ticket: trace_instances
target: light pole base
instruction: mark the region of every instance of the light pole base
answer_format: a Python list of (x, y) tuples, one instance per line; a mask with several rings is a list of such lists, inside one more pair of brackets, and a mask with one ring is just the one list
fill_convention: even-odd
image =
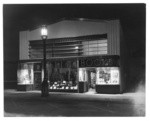
[(48, 97), (49, 94), (48, 83), (45, 79), (42, 83), (42, 87), (41, 91), (42, 93), (41, 92), (41, 97)]

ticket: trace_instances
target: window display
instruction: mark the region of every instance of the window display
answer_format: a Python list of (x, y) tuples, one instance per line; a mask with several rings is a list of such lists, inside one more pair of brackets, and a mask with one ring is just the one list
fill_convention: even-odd
[(95, 70), (97, 70), (96, 75), (97, 79), (96, 80), (96, 85), (118, 85), (119, 83), (119, 67), (100, 67)]
[(29, 84), (33, 84), (33, 65), (30, 63), (20, 63), (18, 68), (17, 75), (18, 81), (18, 85), (24, 85)]
[(64, 61), (51, 62), (50, 71), (49, 70), (50, 75), (49, 73), (50, 77), (49, 75), (50, 86), (50, 89), (55, 90), (77, 90), (77, 66), (76, 62), (77, 64), (76, 60), (62, 60)]
[(79, 68), (79, 82), (83, 82), (87, 81), (87, 73), (86, 68)]

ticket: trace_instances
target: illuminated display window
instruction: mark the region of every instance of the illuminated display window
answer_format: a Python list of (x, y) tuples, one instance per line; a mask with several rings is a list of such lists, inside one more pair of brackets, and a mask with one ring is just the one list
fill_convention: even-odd
[[(96, 82), (96, 85), (119, 85), (120, 83), (119, 67), (100, 67), (96, 68), (79, 68), (79, 82), (84, 82), (88, 81), (89, 82), (91, 80), (93, 83), (94, 85)], [(92, 70), (95, 70), (95, 72), (92, 72)], [(90, 80), (89, 79), (90, 77)]]
[(48, 87), (52, 90), (77, 90), (77, 64), (76, 60), (65, 60), (61, 61), (61, 60), (59, 61), (51, 62), (48, 71), (49, 69), (49, 73), (50, 87)]
[(119, 69), (118, 67), (100, 67), (96, 69), (96, 85), (119, 85), (120, 84)]
[(18, 84), (19, 85), (33, 84), (33, 65), (28, 63), (21, 63), (20, 65), (19, 63), (19, 67), (17, 72)]
[(79, 82), (84, 82), (88, 80), (86, 68), (79, 68)]

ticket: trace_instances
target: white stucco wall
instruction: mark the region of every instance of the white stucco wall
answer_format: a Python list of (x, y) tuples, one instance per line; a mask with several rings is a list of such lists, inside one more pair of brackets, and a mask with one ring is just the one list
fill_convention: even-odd
[[(58, 38), (73, 37), (88, 35), (97, 34), (103, 34), (107, 32), (105, 31), (107, 31), (105, 22), (94, 22), (78, 21), (70, 21), (64, 20), (66, 21), (63, 21), (47, 26), (48, 32), (48, 39), (54, 38)], [(30, 38), (28, 39), (33, 40), (39, 40), (41, 39), (40, 34), (40, 29), (41, 28), (30, 31)]]
[(18, 34), (20, 35), (19, 38), (20, 39), (19, 44), (19, 56), (20, 60), (29, 59), (28, 53), (29, 54), (28, 52), (29, 50), (28, 51), (29, 47), (29, 43), (28, 39), (29, 41), (29, 36), (30, 32), (28, 31), (22, 31)]

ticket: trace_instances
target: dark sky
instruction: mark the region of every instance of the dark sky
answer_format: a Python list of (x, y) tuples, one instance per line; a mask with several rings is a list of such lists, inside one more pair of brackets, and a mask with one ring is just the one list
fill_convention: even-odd
[[(128, 51), (130, 56), (144, 56), (145, 50), (145, 13), (145, 9), (146, 5), (144, 4), (35, 4), (27, 4), (16, 4), (18, 5), (12, 4), (4, 4), (3, 8), (4, 28), (4, 49), (5, 53), (4, 54), (6, 58), (4, 59), (11, 59), (11, 57), (6, 55), (11, 55), (17, 53), (16, 59), (20, 56), (18, 55), (19, 35), (19, 31), (22, 30), (32, 29), (43, 24), (49, 24), (57, 21), (63, 18), (78, 18), (99, 19), (120, 19), (124, 34), (125, 41), (127, 41), (129, 51)], [(9, 45), (13, 45), (13, 47), (11, 46)]]

